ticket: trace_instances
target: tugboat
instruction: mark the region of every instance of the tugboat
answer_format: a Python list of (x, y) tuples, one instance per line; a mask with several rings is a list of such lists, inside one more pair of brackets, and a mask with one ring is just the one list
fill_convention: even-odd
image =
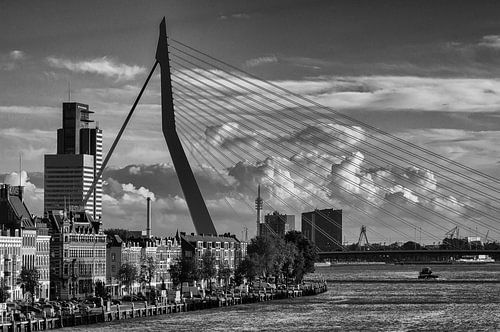
[(424, 267), (419, 274), (418, 279), (423, 279), (427, 280), (432, 279), (437, 279), (439, 276), (431, 273), (433, 272), (431, 270), (429, 267)]

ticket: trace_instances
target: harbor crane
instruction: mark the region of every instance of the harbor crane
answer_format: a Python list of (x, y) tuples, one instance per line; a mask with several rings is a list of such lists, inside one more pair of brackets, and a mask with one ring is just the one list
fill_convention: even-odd
[(459, 228), (460, 227), (456, 226), (454, 228), (445, 233), (445, 237), (449, 239), (459, 239)]

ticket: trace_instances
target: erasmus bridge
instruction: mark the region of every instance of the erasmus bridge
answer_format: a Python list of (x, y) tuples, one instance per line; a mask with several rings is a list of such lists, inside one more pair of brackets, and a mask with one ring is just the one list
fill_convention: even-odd
[[(197, 234), (216, 234), (217, 221), (213, 221), (189, 163), (184, 147), (188, 148), (190, 158), (205, 171), (209, 169), (217, 174), (222, 182), (232, 186), (223, 170), (233, 165), (231, 172), (239, 172), (248, 177), (238, 183), (241, 192), (253, 192), (259, 183), (268, 197), (263, 202), (269, 210), (283, 210), (300, 215), (303, 211), (334, 207), (344, 209), (344, 232), (351, 232), (350, 237), (357, 238), (351, 231), (371, 224), (370, 233), (384, 239), (391, 233), (394, 239), (417, 242), (416, 231), (429, 242), (439, 243), (451, 228), (458, 228), (469, 234), (478, 234), (478, 230), (487, 232), (491, 239), (499, 239), (500, 180), (494, 177), (389, 133), (295, 92), (292, 84), (268, 82), (182, 42), (167, 38), (165, 18), (161, 23), (154, 64), (108, 153), (99, 172), (85, 198), (85, 205), (131, 118), (153, 74), (159, 65), (161, 73), (161, 101), (162, 129)], [(315, 229), (338, 246), (339, 252), (324, 252), (319, 255), (328, 258), (374, 255), (387, 255), (387, 251), (353, 252), (318, 226), (314, 225)], [(447, 251), (454, 254), (485, 253), (498, 257), (498, 251), (465, 249), (451, 246)], [(252, 212), (254, 208), (248, 201), (248, 196), (241, 195), (240, 200)], [(225, 201), (237, 215), (233, 197), (224, 197)], [(421, 255), (422, 250), (412, 250), (405, 254)], [(198, 134), (205, 133), (205, 139), (200, 145)], [(336, 221), (324, 216), (328, 221), (337, 226)], [(439, 255), (436, 250), (425, 253)], [(313, 223), (303, 218), (302, 222)]]

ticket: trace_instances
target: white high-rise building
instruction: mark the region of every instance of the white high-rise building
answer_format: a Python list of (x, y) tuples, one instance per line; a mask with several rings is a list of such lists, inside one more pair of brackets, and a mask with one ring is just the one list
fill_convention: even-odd
[(97, 127), (92, 128), (88, 125), (93, 121), (90, 117), (91, 112), (88, 105), (73, 102), (63, 103), (63, 127), (57, 131), (57, 154), (45, 155), (44, 192), (44, 211), (61, 210), (72, 210), (79, 211), (83, 209), (97, 220), (102, 216), (102, 180), (99, 180), (87, 203), (83, 207), (83, 201), (102, 164), (102, 130)]

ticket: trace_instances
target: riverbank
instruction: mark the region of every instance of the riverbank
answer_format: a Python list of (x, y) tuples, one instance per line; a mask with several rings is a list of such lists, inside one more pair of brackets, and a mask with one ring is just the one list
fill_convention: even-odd
[(170, 303), (154, 305), (149, 305), (145, 304), (139, 305), (132, 304), (131, 306), (117, 305), (113, 306), (108, 312), (104, 306), (101, 313), (95, 313), (66, 315), (52, 318), (35, 318), (24, 321), (14, 321), (0, 324), (0, 331), (4, 332), (33, 331), (41, 331), (66, 327), (97, 324), (143, 317), (148, 317), (200, 310), (233, 306), (237, 305), (271, 301), (275, 300), (316, 295), (327, 291), (327, 286), (325, 282), (318, 283), (314, 282), (292, 288), (280, 290), (268, 289), (264, 289), (246, 293), (232, 293), (222, 296), (208, 296), (204, 298), (198, 298), (184, 299), (182, 303)]

